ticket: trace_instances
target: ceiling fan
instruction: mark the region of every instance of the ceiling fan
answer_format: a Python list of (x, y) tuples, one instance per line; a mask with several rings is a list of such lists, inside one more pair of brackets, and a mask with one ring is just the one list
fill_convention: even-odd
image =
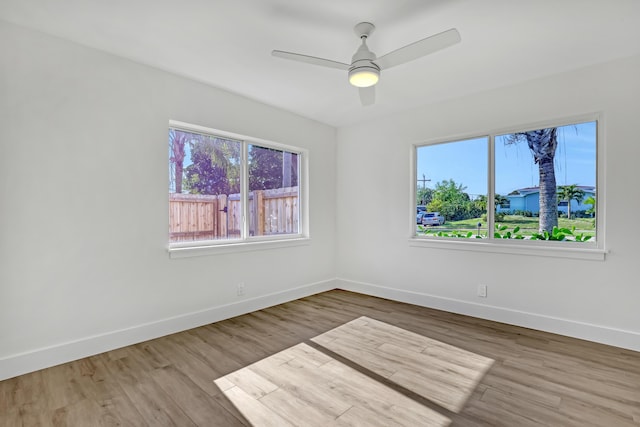
[(453, 45), (462, 41), (459, 32), (454, 28), (442, 32), (415, 42), (388, 53), (380, 57), (376, 57), (375, 53), (371, 52), (366, 44), (367, 39), (375, 29), (374, 24), (367, 22), (361, 22), (354, 27), (355, 34), (363, 41), (353, 56), (350, 64), (301, 54), (277, 50), (272, 50), (272, 56), (348, 71), (349, 81), (352, 85), (358, 87), (362, 106), (372, 105), (375, 101), (375, 92), (374, 85), (378, 82), (381, 71), (416, 59)]

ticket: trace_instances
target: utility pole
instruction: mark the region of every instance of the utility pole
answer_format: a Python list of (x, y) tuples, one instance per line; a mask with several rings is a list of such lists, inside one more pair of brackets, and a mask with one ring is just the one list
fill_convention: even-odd
[[(426, 178), (425, 174), (422, 174), (422, 179), (417, 179), (418, 183), (421, 182), (422, 182), (422, 190), (425, 190), (426, 188), (426, 182), (430, 182), (432, 180)], [(419, 204), (422, 205), (426, 204), (425, 201), (426, 200), (421, 199)], [(418, 191), (417, 192), (418, 194)], [(424, 197), (424, 194), (423, 195)]]
[(416, 181), (421, 182), (422, 182), (422, 189), (425, 189), (426, 187), (426, 182), (430, 182), (432, 180), (430, 179), (426, 179), (425, 174), (422, 174), (422, 179), (419, 179)]

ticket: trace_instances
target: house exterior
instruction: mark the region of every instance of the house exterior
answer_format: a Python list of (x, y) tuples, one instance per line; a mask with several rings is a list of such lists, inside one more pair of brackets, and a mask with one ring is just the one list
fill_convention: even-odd
[[(497, 212), (503, 212), (528, 211), (536, 214), (540, 211), (539, 194), (539, 187), (528, 187), (515, 190), (505, 197), (510, 201), (505, 205), (497, 205)], [(593, 207), (589, 204), (585, 204), (583, 201), (590, 197), (595, 197), (595, 186), (576, 186), (584, 191), (585, 195), (581, 203), (579, 203), (575, 200), (571, 200), (571, 212), (585, 211)], [(558, 211), (567, 214), (567, 201), (560, 201), (558, 204)]]

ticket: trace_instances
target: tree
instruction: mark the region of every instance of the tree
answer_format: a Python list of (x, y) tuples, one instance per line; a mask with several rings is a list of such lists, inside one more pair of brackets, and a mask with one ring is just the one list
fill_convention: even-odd
[(571, 201), (574, 200), (578, 203), (581, 203), (584, 198), (585, 194), (584, 190), (578, 188), (576, 184), (570, 185), (558, 186), (558, 201), (567, 201), (567, 218), (571, 219)]
[(482, 211), (486, 211), (487, 209), (487, 199), (486, 195), (478, 195), (473, 201), (473, 205), (478, 209)]
[[(473, 201), (475, 206), (482, 211), (486, 211), (488, 207), (487, 204), (487, 195), (478, 195)], [(508, 198), (499, 194), (495, 194), (494, 199), (494, 206), (497, 208), (498, 205), (503, 205), (509, 202)]]
[(584, 201), (585, 204), (592, 205), (590, 206), (592, 207), (587, 210), (586, 209), (586, 213), (594, 216), (596, 212), (596, 201), (594, 196), (588, 196)]
[(417, 190), (416, 199), (416, 204), (419, 206), (424, 206), (428, 205), (431, 201), (433, 196), (433, 191), (435, 190), (428, 188), (424, 187)]
[(173, 179), (173, 190), (177, 193), (182, 193), (183, 169), (185, 154), (185, 145), (188, 139), (188, 133), (174, 129), (170, 129), (169, 134), (169, 139), (170, 155), (169, 159), (170, 163), (170, 175)]
[(185, 168), (188, 190), (193, 194), (205, 194), (210, 195), (240, 193), (240, 169), (239, 165), (241, 144), (236, 141), (213, 137), (208, 135), (190, 134), (191, 154), (191, 164)]
[(248, 152), (249, 188), (250, 191), (272, 189), (293, 186), (297, 186), (298, 177), (297, 173), (298, 169), (297, 154), (269, 148), (251, 145)]
[(556, 185), (554, 162), (555, 155), (558, 143), (557, 138), (557, 128), (548, 128), (531, 131), (515, 133), (505, 137), (505, 144), (514, 144), (525, 140), (533, 156), (535, 164), (538, 164), (539, 174), (539, 197), (540, 203), (539, 216), (539, 232), (546, 231), (550, 233), (558, 224)]
[(495, 206), (501, 205), (499, 206), (504, 207), (505, 204), (509, 203), (509, 199), (505, 196), (499, 194), (495, 194), (494, 198), (494, 202)]
[(428, 210), (441, 212), (448, 220), (454, 220), (465, 219), (468, 215), (470, 199), (469, 195), (465, 192), (466, 188), (462, 184), (458, 184), (451, 179), (444, 180), (436, 184), (433, 193), (433, 197), (431, 201), (428, 205)]

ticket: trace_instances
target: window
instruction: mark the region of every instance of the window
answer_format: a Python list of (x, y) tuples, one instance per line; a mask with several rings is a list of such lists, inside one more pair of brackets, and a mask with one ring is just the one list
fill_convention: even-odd
[(301, 204), (301, 169), (304, 150), (178, 122), (171, 122), (168, 133), (169, 149), (169, 248), (175, 248), (254, 242), (303, 236)]
[(435, 143), (415, 147), (415, 205), (426, 205), (428, 212), (437, 212), (444, 217), (442, 221), (423, 221), (415, 226), (415, 237), (445, 240), (464, 239), (468, 242), (491, 243), (535, 244), (557, 245), (561, 247), (600, 248), (597, 221), (597, 120), (552, 126), (494, 133), (484, 137)]

